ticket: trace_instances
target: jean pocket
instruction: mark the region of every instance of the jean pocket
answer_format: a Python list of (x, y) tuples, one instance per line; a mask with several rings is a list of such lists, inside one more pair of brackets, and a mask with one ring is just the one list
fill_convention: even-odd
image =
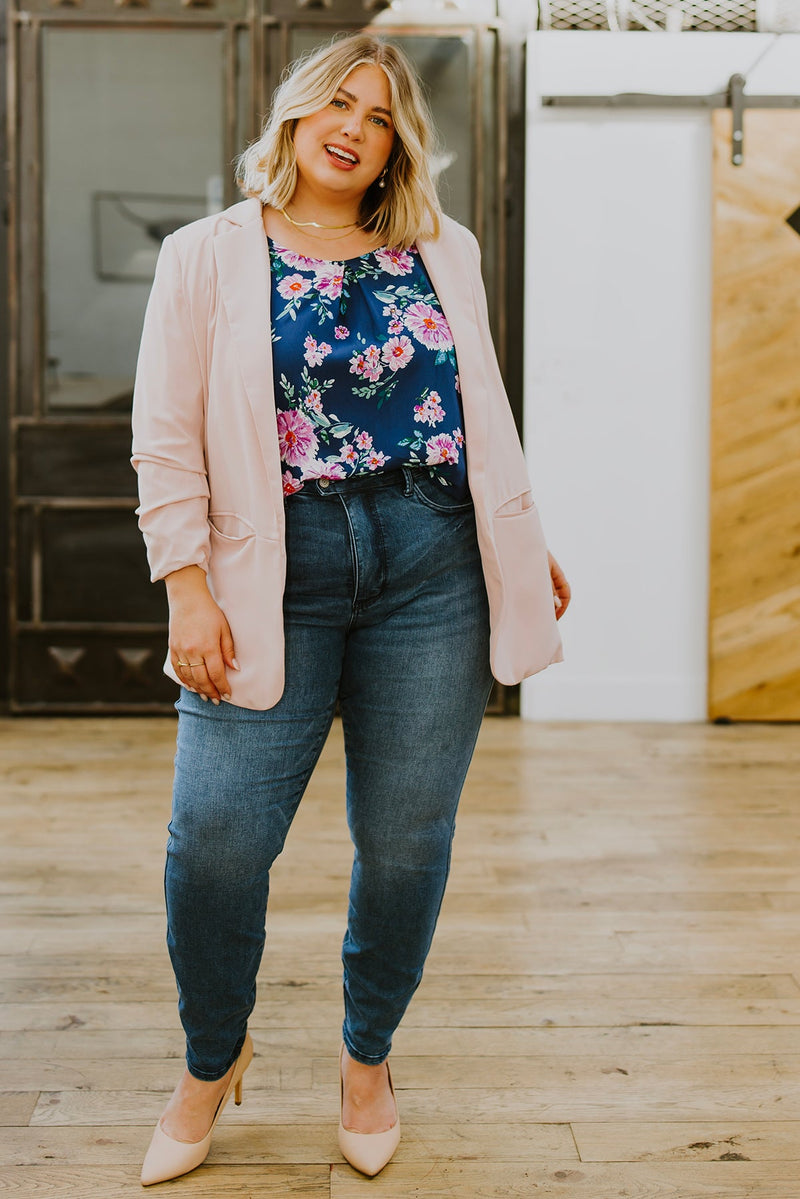
[(431, 510), (445, 514), (456, 514), (470, 511), (473, 507), (473, 502), (469, 493), (466, 497), (455, 495), (453, 486), (446, 486), (427, 474), (419, 473), (418, 477), (414, 477), (414, 496), (418, 501)]

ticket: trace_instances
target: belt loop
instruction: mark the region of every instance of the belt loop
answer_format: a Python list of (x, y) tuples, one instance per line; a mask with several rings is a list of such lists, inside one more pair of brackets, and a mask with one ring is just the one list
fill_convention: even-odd
[(414, 484), (412, 468), (407, 465), (403, 465), (401, 469), (403, 473), (405, 483), (404, 490), (404, 495), (406, 498), (413, 496)]

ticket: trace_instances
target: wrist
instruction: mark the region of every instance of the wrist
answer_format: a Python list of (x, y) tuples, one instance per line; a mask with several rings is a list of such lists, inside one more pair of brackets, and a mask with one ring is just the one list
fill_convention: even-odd
[(172, 572), (164, 577), (169, 601), (186, 596), (208, 593), (206, 574), (200, 566), (191, 565)]

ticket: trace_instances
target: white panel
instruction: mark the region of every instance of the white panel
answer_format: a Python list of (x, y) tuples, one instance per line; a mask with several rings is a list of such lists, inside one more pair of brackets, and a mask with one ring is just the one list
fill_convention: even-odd
[[(531, 73), (529, 77), (529, 106), (536, 106), (538, 95), (611, 95), (624, 92), (701, 95), (725, 91), (732, 73), (746, 74), (779, 38), (771, 34), (743, 33), (670, 33), (587, 31), (543, 31), (530, 35), (528, 46)], [(796, 78), (792, 90), (797, 91), (800, 81)]]
[(523, 714), (541, 719), (701, 719), (705, 717), (708, 524), (708, 431), (710, 355), (710, 124), (705, 114), (544, 112), (529, 126), (526, 235), (526, 441), (535, 490), (550, 545), (574, 585), (574, 601), (562, 624), (566, 660), (523, 685)]
[(800, 95), (800, 34), (784, 34), (775, 37), (768, 51), (754, 67), (748, 77), (746, 91), (753, 95)]

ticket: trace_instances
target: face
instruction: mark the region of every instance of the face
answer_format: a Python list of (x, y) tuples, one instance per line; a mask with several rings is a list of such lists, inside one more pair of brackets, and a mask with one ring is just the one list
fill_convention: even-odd
[(388, 160), (395, 134), (391, 114), (391, 94), (388, 78), (380, 67), (370, 64), (357, 67), (345, 78), (335, 96), (325, 108), (297, 121), (294, 138), (299, 180), (314, 189), (342, 196), (362, 195), (380, 175)]

